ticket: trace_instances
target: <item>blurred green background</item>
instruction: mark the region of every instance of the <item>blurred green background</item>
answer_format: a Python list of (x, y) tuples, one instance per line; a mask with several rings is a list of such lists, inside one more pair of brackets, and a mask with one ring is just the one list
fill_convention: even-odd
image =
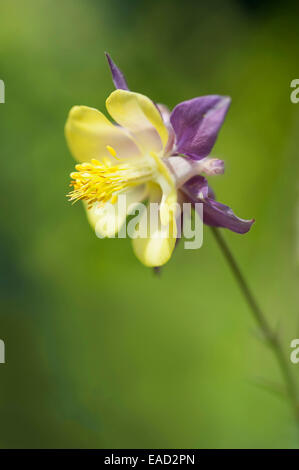
[[(181, 243), (159, 278), (135, 259), (129, 240), (99, 240), (91, 231), (81, 205), (70, 206), (65, 197), (74, 162), (66, 146), (63, 130), (67, 114), (73, 104), (84, 104), (104, 110), (104, 101), (113, 88), (103, 51), (108, 50), (126, 75), (130, 87), (172, 107), (178, 102), (203, 94), (228, 94), (233, 102), (213, 154), (226, 160), (226, 174), (211, 181), (219, 200), (230, 205), (240, 217), (257, 219), (252, 231), (244, 236), (223, 232), (268, 316), (280, 333), (287, 355), (293, 338), (299, 337), (298, 304), (299, 215), (298, 178), (299, 106), (290, 102), (290, 81), (299, 77), (298, 63), (299, 51), (298, 9), (290, 2), (217, 1), (57, 0), (17, 0), (0, 2), (0, 77), (6, 83), (6, 103), (0, 105), (1, 192), (1, 289), (0, 336), (6, 344), (6, 364), (0, 364), (0, 446), (5, 448), (76, 447), (124, 448), (275, 447), (299, 448), (299, 438), (288, 402), (256, 385), (261, 380), (282, 382), (274, 358), (262, 342), (251, 315), (208, 228), (204, 229), (204, 246), (198, 251), (184, 250)], [(299, 365), (292, 365), (293, 372), (299, 377)]]

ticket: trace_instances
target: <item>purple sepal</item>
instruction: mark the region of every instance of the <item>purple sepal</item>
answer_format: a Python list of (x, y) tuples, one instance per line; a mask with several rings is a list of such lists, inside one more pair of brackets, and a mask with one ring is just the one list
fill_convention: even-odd
[(184, 154), (196, 159), (200, 159), (209, 155), (214, 144), (231, 102), (230, 98), (217, 95), (206, 95), (206, 96), (195, 98), (178, 104), (171, 113), (170, 120), (176, 135), (177, 152)]
[(109, 54), (105, 52), (106, 57), (109, 65), (112, 76), (112, 79), (114, 84), (117, 90), (118, 89), (129, 90), (126, 80), (123, 74), (113, 61)]
[(198, 175), (193, 177), (184, 184), (182, 188), (181, 188), (184, 192), (192, 201), (197, 202), (202, 202), (202, 200), (209, 197), (213, 199), (215, 198), (214, 192), (208, 185), (206, 178), (200, 175)]
[(243, 234), (248, 232), (254, 222), (254, 219), (249, 220), (241, 219), (235, 215), (231, 208), (219, 202), (215, 201), (213, 191), (209, 187), (206, 179), (201, 176), (196, 176), (183, 185), (182, 189), (187, 196), (188, 200), (194, 203), (199, 202), (203, 202), (203, 222), (207, 225), (225, 228), (237, 233)]
[(208, 225), (217, 227), (221, 227), (226, 228), (232, 231), (240, 234), (244, 234), (248, 232), (254, 222), (254, 219), (248, 220), (242, 219), (236, 216), (230, 207), (227, 206), (208, 197), (203, 203), (203, 222)]

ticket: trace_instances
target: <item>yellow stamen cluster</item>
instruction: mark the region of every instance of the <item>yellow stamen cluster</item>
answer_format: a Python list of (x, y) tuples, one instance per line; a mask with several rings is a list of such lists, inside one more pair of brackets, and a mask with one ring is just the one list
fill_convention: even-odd
[(108, 159), (104, 159), (100, 161), (93, 159), (91, 161), (76, 165), (76, 172), (71, 173), (72, 180), (70, 186), (73, 186), (73, 189), (68, 195), (70, 201), (76, 202), (80, 200), (86, 200), (89, 208), (96, 202), (103, 204), (109, 202), (114, 204), (117, 200), (118, 194), (135, 186), (146, 182), (151, 179), (153, 169), (142, 159), (132, 161), (128, 160), (119, 160), (119, 163), (115, 165)]

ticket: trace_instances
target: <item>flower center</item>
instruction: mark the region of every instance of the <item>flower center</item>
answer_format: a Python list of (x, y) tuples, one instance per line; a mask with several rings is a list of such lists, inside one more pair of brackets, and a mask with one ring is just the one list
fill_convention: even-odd
[(153, 178), (154, 168), (150, 161), (145, 158), (139, 158), (135, 160), (121, 160), (115, 165), (108, 159), (101, 161), (93, 159), (91, 161), (76, 165), (76, 172), (71, 173), (72, 180), (70, 185), (74, 188), (68, 195), (70, 201), (76, 202), (80, 200), (85, 200), (90, 208), (95, 202), (102, 204), (109, 202), (114, 204), (117, 200), (118, 194), (131, 188), (149, 181)]

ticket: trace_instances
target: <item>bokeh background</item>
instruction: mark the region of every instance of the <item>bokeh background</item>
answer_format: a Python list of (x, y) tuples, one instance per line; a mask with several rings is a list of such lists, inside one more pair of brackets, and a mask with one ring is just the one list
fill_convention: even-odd
[[(178, 102), (203, 94), (223, 94), (232, 96), (232, 105), (212, 155), (226, 159), (226, 174), (211, 181), (219, 200), (230, 205), (240, 217), (257, 219), (250, 233), (243, 236), (223, 231), (267, 315), (280, 334), (287, 355), (293, 338), (299, 337), (298, 294), (299, 225), (298, 172), (299, 106), (290, 102), (290, 81), (299, 77), (298, 61), (299, 53), (298, 7), (289, 2), (228, 1), (132, 0), (19, 0), (0, 2), (0, 77), (6, 83), (6, 103), (0, 105), (1, 199), (1, 288), (0, 336), (6, 344), (6, 364), (0, 364), (0, 446), (6, 448), (82, 447), (113, 448), (282, 447), (299, 448), (299, 438), (288, 402), (260, 384), (267, 382), (282, 383), (274, 358), (260, 339), (259, 332), (209, 229), (205, 229), (203, 247), (197, 251), (184, 250), (181, 243), (159, 278), (135, 259), (129, 240), (99, 240), (90, 229), (81, 205), (70, 206), (65, 197), (74, 163), (66, 146), (63, 130), (67, 114), (73, 104), (85, 104), (104, 110), (104, 101), (113, 88), (103, 51), (108, 50), (126, 75), (130, 87), (172, 107)], [(291, 367), (299, 380), (299, 364)]]

